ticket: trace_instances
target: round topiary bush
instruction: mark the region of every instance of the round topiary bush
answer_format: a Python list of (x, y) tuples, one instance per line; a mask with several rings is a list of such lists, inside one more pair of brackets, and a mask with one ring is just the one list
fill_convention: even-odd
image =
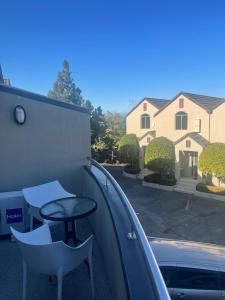
[(146, 167), (153, 171), (160, 174), (161, 176), (166, 175), (174, 176), (175, 166), (175, 148), (173, 142), (168, 139), (164, 137), (159, 137), (154, 139), (150, 142), (150, 144), (146, 147), (145, 156), (145, 163)]
[(210, 175), (215, 176), (220, 179), (224, 179), (225, 177), (225, 144), (223, 143), (214, 143), (210, 144), (205, 147), (200, 155), (199, 160), (199, 168), (205, 176)]
[(139, 164), (139, 144), (137, 138), (135, 134), (126, 134), (119, 140), (118, 145), (119, 158), (120, 162), (127, 163), (130, 165), (125, 169), (137, 170), (140, 168), (138, 168)]

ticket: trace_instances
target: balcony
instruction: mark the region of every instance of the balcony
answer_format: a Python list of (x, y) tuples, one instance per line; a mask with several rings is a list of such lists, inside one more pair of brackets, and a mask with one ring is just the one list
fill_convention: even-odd
[[(95, 160), (85, 158), (90, 155), (90, 118), (87, 109), (67, 104), (22, 90), (0, 85), (0, 127), (4, 129), (0, 133), (1, 144), (0, 151), (1, 160), (0, 175), (0, 192), (19, 191), (23, 188), (58, 179), (66, 190), (77, 195), (90, 197), (97, 202), (97, 210), (87, 217), (77, 221), (78, 238), (83, 240), (93, 233), (94, 237), (94, 245), (93, 262), (96, 293), (96, 299), (137, 300), (170, 299), (157, 264), (147, 239), (135, 213), (123, 191), (111, 175), (100, 165)], [(0, 236), (1, 299), (22, 299), (22, 258), (16, 243), (10, 240), (10, 236)], [(84, 263), (63, 279), (63, 299), (91, 299), (90, 284), (86, 265)], [(30, 272), (28, 278), (28, 299), (56, 299), (56, 285), (49, 282), (48, 277)], [(19, 126), (13, 119), (13, 110), (18, 105), (23, 106), (27, 116), (25, 124)], [(64, 232), (62, 224), (51, 227), (52, 235), (54, 240), (64, 240)]]
[[(128, 200), (118, 184), (108, 172), (95, 161), (88, 159), (87, 164), (84, 168), (84, 172), (85, 188), (82, 196), (90, 196), (97, 201), (98, 207), (97, 211), (87, 218), (78, 220), (77, 225), (79, 238), (84, 240), (93, 232), (95, 236), (93, 259), (96, 294), (96, 299), (169, 299), (166, 289), (151, 249), (141, 226)], [(16, 243), (7, 236), (0, 240), (1, 296), (4, 299), (20, 299), (22, 291), (22, 259)], [(84, 263), (80, 267), (65, 277), (63, 285), (63, 299), (72, 299), (76, 296), (77, 299), (91, 299), (91, 292), (87, 269)], [(55, 285), (49, 282), (46, 276), (30, 272), (28, 279), (28, 299), (55, 299), (57, 290)], [(54, 240), (60, 240), (64, 239), (64, 233), (62, 224), (51, 227), (52, 235)]]

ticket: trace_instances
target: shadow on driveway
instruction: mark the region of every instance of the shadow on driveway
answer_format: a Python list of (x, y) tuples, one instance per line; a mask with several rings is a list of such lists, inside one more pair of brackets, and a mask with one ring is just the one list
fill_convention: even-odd
[[(193, 195), (183, 193), (164, 191), (142, 186), (140, 181), (123, 177), (121, 167), (112, 166), (106, 168), (114, 177), (123, 189), (137, 214), (147, 236), (162, 237), (176, 239), (194, 240), (194, 241), (220, 244), (225, 246), (225, 202), (197, 197)], [(190, 205), (187, 210), (188, 200)]]

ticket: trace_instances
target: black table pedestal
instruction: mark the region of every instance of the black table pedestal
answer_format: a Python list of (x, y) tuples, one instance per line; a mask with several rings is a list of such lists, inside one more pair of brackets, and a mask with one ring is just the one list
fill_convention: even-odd
[[(64, 221), (65, 233), (65, 243), (68, 244), (70, 238), (74, 240), (73, 241), (75, 246), (77, 242), (76, 227), (75, 220), (71, 220), (73, 221)], [(71, 228), (72, 226), (72, 231), (70, 230), (70, 226)], [(71, 224), (71, 226), (69, 225)]]

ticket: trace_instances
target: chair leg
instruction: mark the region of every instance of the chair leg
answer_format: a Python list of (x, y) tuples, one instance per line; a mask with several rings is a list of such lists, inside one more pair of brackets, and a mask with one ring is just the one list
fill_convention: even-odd
[(95, 295), (94, 280), (93, 273), (92, 258), (92, 253), (91, 253), (88, 258), (89, 269), (90, 279), (91, 287), (92, 299), (95, 299)]
[(26, 300), (26, 293), (27, 277), (27, 265), (25, 261), (23, 259), (23, 292), (22, 299), (25, 300)]
[(61, 300), (62, 298), (62, 286), (63, 276), (62, 269), (60, 269), (57, 274), (58, 285), (57, 300)]

